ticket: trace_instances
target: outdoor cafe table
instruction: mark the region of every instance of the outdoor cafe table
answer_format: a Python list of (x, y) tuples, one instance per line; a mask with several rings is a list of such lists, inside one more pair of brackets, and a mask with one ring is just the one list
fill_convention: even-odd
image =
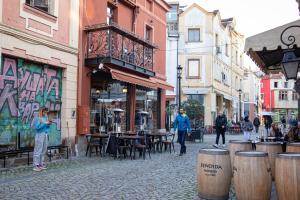
[[(135, 142), (136, 140), (140, 140), (144, 139), (144, 136), (134, 135), (124, 135), (117, 137), (122, 140), (129, 140), (130, 142), (130, 144), (134, 150), (136, 144)], [(135, 153), (133, 158), (134, 160), (135, 158)]]
[(165, 137), (169, 134), (167, 133), (147, 133), (147, 135), (151, 137), (152, 144), (153, 143), (155, 138), (158, 138), (159, 139), (160, 149), (159, 147), (159, 152), (162, 152), (162, 137), (166, 136)]
[(92, 137), (90, 138), (99, 138), (99, 145), (101, 149), (102, 147), (103, 153), (104, 156), (105, 154), (105, 146), (103, 142), (103, 139), (109, 138), (109, 135), (107, 134), (100, 133), (96, 133), (94, 134), (89, 134), (87, 135)]

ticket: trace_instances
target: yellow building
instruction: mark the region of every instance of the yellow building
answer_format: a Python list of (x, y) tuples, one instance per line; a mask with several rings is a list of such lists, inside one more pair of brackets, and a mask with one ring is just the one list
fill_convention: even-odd
[(212, 125), (218, 112), (224, 112), (230, 120), (238, 121), (241, 111), (240, 107), (243, 103), (242, 82), (244, 73), (243, 62), (244, 37), (235, 30), (235, 18), (221, 19), (219, 11), (208, 12), (197, 4), (193, 4), (184, 10), (179, 16), (179, 31), (180, 35), (179, 44), (179, 65), (183, 66), (182, 81), (182, 100), (193, 99), (199, 100), (205, 107), (205, 112), (204, 125)]

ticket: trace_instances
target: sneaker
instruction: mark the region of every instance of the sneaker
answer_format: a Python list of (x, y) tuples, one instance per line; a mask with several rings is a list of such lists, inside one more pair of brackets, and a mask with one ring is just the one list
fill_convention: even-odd
[(179, 156), (182, 156), (184, 154), (180, 153)]
[(218, 148), (219, 148), (218, 144), (214, 144), (213, 147)]
[(38, 167), (42, 170), (46, 170), (47, 169), (46, 165), (39, 165)]
[(37, 166), (36, 165), (33, 169), (33, 171), (39, 172), (43, 170)]
[(227, 146), (224, 144), (221, 146), (224, 148)]

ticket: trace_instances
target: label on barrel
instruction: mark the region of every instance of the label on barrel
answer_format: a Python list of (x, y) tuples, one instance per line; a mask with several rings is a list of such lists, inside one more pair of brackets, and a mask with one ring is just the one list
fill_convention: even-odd
[(222, 166), (214, 164), (202, 163), (201, 163), (200, 167), (203, 168), (203, 172), (204, 171), (206, 176), (216, 176), (216, 175), (218, 171), (218, 170), (222, 170)]

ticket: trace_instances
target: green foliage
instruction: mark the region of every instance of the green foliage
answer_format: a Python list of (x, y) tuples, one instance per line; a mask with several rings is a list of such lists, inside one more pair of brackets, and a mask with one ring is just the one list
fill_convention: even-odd
[(204, 106), (200, 104), (200, 102), (196, 100), (191, 100), (191, 99), (184, 102), (183, 103), (183, 107), (186, 111), (186, 113), (190, 119), (191, 120), (203, 119), (204, 117)]

